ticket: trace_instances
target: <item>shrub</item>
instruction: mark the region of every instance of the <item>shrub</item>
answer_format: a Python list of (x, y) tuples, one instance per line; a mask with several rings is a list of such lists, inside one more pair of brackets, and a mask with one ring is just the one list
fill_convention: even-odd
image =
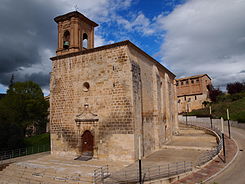
[(221, 90), (219, 88), (215, 88), (211, 85), (208, 85), (207, 88), (209, 92), (209, 97), (212, 102), (217, 102), (218, 98), (218, 96), (222, 95), (223, 94)]

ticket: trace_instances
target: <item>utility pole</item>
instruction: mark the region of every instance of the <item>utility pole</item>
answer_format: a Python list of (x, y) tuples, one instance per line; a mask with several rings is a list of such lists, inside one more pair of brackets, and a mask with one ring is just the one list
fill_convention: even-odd
[(138, 144), (139, 150), (139, 154), (138, 152), (139, 156), (139, 184), (142, 184), (142, 167), (141, 163), (142, 165), (141, 161), (142, 157), (141, 159), (141, 136), (139, 136), (139, 146)]
[(224, 126), (223, 117), (221, 117), (221, 131), (222, 135), (223, 147), (224, 163), (225, 161), (226, 163), (226, 158), (225, 145), (224, 131)]
[(186, 126), (188, 121), (187, 115), (188, 117), (188, 103), (187, 101), (186, 108)]
[(227, 114), (228, 126), (229, 138), (231, 138), (230, 129), (230, 123), (229, 118), (230, 120), (229, 115), (229, 109), (227, 107)]
[(209, 109), (210, 114), (210, 118), (211, 130), (213, 126), (212, 125), (212, 108), (210, 104)]

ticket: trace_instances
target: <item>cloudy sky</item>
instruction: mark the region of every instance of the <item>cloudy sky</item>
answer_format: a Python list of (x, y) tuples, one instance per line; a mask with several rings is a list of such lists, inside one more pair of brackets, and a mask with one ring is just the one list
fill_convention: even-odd
[(51, 66), (50, 57), (54, 56), (57, 45), (57, 26), (53, 19), (55, 17), (77, 9), (86, 16), (101, 25), (96, 28), (95, 43), (96, 46), (117, 42), (128, 39), (144, 50), (155, 58), (179, 77), (183, 77), (198, 74), (202, 74), (207, 73), (213, 80), (214, 86), (224, 88), (227, 82), (245, 81), (245, 0), (134, 0), (20, 0), (0, 0), (0, 92), (5, 92), (13, 73), (16, 81), (33, 80), (41, 85), (47, 95), (49, 91), (49, 74)]

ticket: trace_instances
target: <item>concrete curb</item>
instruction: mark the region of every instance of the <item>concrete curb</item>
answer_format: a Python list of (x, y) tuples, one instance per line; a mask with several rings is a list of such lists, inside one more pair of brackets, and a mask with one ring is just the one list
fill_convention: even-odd
[(184, 150), (182, 149), (191, 150), (205, 150), (203, 151), (208, 150), (213, 150), (213, 148), (211, 147), (201, 147), (187, 146), (162, 146), (163, 149), (170, 149), (168, 148), (173, 149), (177, 149), (177, 150), (179, 149)]
[(203, 183), (204, 183), (212, 179), (221, 173), (231, 165), (237, 157), (239, 152), (239, 148), (237, 142), (236, 143), (235, 139), (231, 138), (235, 143), (237, 148), (236, 154), (235, 155), (232, 159), (226, 166), (216, 173), (210, 177), (203, 181)]

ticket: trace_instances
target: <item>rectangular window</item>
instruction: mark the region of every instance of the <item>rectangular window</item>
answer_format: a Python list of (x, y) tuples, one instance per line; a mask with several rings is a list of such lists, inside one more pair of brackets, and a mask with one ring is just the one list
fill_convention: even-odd
[(191, 80), (192, 85), (194, 82), (194, 80)]
[(196, 82), (199, 83), (199, 79), (196, 79)]
[(189, 84), (189, 82), (190, 81), (186, 80), (186, 84)]
[(195, 96), (195, 100), (197, 100), (197, 96)]
[(181, 81), (181, 85), (183, 85), (183, 81)]

